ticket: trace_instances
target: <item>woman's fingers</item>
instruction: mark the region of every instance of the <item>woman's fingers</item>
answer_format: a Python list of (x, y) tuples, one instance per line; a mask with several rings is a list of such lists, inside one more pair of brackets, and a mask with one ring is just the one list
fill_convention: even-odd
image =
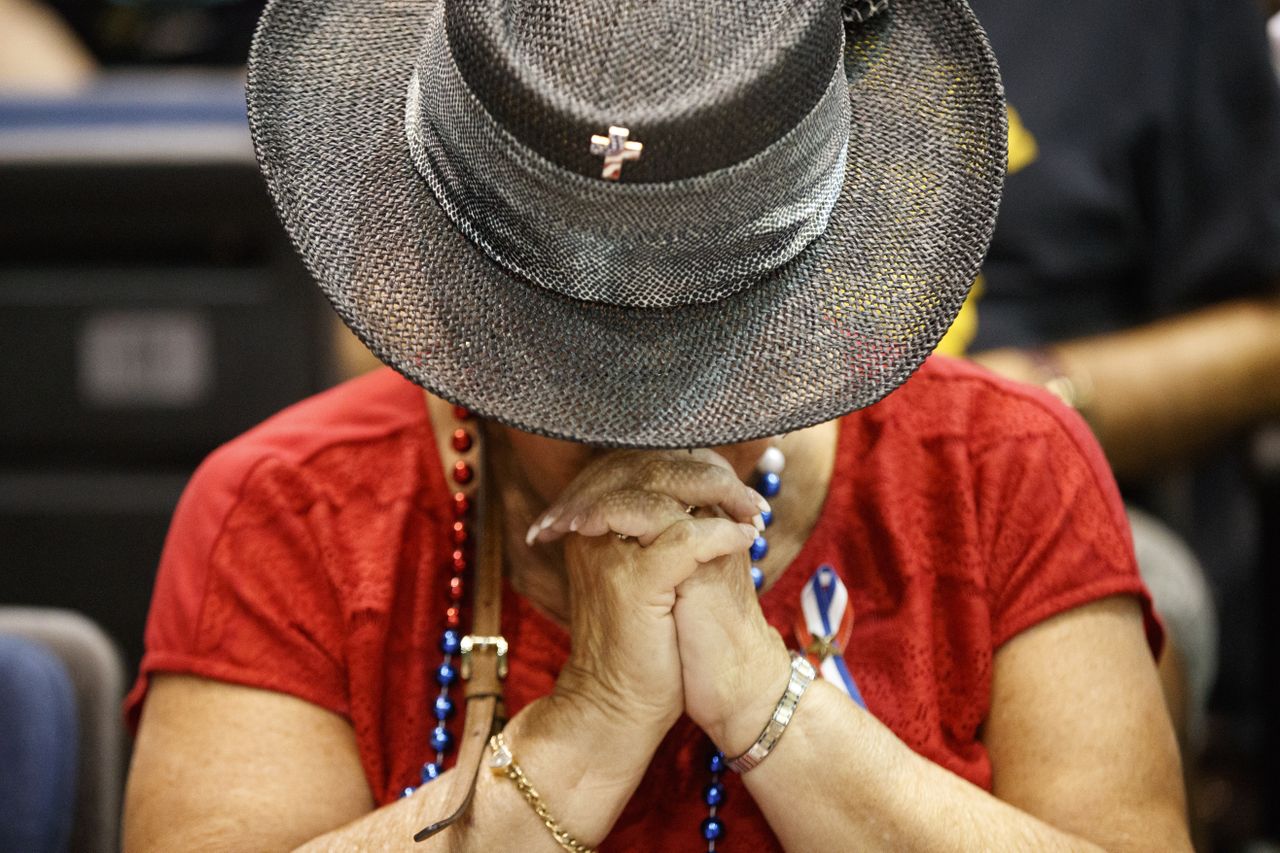
[(579, 576), (582, 584), (613, 586), (603, 580), (599, 572), (611, 560), (630, 567), (625, 573), (625, 582), (632, 604), (665, 600), (667, 608), (674, 603), (677, 589), (706, 563), (737, 554), (744, 555), (757, 534), (753, 526), (721, 517), (692, 517), (680, 511), (663, 510), (663, 520), (669, 522), (655, 535), (646, 530), (652, 540), (646, 546), (642, 538), (627, 542), (614, 542), (611, 537), (617, 530), (593, 538), (588, 547), (617, 555), (597, 562), (597, 569)]
[(661, 453), (655, 452), (628, 452), (607, 457), (586, 470), (528, 531), (527, 541), (551, 541), (566, 533), (580, 530), (603, 495), (620, 490), (644, 490), (668, 496), (683, 506), (716, 507), (739, 522), (752, 522), (759, 530), (762, 526), (760, 515), (769, 505), (757, 492), (742, 484), (726, 461), (711, 450), (697, 450), (690, 452)]
[(584, 512), (577, 516), (574, 529), (578, 534), (589, 537), (599, 536), (611, 533), (636, 539), (640, 545), (647, 546), (671, 525), (687, 517), (685, 507), (669, 496), (656, 492), (628, 489), (612, 491), (604, 495)]
[(665, 529), (646, 550), (657, 565), (677, 567), (682, 576), (673, 582), (677, 585), (696, 571), (699, 565), (745, 551), (757, 535), (754, 526), (719, 517), (696, 518), (686, 516)]
[[(661, 493), (638, 490), (618, 490), (605, 495), (578, 518), (575, 532), (582, 536), (591, 537), (612, 534), (634, 539), (643, 547), (648, 547), (673, 526), (692, 519), (685, 504)], [(749, 546), (758, 532), (755, 525), (730, 520), (726, 518), (709, 518), (709, 520), (725, 521), (725, 525), (717, 525), (705, 532), (696, 527), (691, 530), (702, 535), (683, 540), (686, 547), (694, 548), (695, 562), (702, 562), (742, 549), (742, 544), (729, 535), (735, 528)], [(711, 538), (712, 545), (697, 545), (706, 541), (711, 532), (731, 537), (727, 540)], [(668, 540), (679, 540), (681, 533), (668, 536)], [(731, 549), (722, 553), (716, 549), (723, 546)], [(697, 556), (704, 553), (712, 553), (710, 557)]]
[(718, 463), (694, 459), (661, 459), (649, 461), (642, 472), (640, 487), (668, 494), (686, 506), (717, 507), (730, 517), (745, 523), (769, 508), (764, 498), (740, 481), (731, 467), (716, 453), (704, 451), (716, 459)]

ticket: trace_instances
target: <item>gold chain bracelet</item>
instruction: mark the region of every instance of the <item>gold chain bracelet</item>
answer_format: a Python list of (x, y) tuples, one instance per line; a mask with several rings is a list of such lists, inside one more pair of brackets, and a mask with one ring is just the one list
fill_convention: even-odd
[(538, 793), (515, 760), (501, 732), (490, 737), (489, 745), (492, 753), (489, 763), (490, 769), (497, 775), (504, 775), (511, 779), (556, 841), (563, 849), (576, 853), (597, 853), (593, 849), (582, 845), (560, 826), (550, 814)]

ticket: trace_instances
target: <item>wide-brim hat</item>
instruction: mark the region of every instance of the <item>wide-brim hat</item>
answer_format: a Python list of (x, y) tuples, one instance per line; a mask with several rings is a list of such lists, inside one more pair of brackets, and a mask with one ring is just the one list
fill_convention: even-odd
[(874, 403), (911, 376), (945, 333), (968, 292), (990, 241), (1005, 169), (1005, 108), (997, 69), (984, 34), (963, 0), (743, 0), (731, 3), (696, 0), (273, 0), (263, 14), (251, 53), (248, 86), (250, 120), (258, 157), (280, 216), (306, 264), (341, 317), (377, 356), (420, 386), (489, 418), (532, 432), (605, 446), (683, 447), (713, 446), (793, 431)]

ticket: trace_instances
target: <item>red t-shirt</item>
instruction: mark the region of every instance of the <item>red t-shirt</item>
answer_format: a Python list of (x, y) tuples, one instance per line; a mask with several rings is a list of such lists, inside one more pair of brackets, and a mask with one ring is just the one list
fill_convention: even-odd
[[(135, 726), (151, 672), (179, 672), (289, 693), (346, 717), (354, 727), (365, 774), (379, 804), (394, 800), (434, 755), (428, 744), (447, 597), (452, 507), (420, 389), (384, 369), (295, 405), (215, 452), (197, 471), (178, 506), (166, 544), (151, 608), (141, 673), (126, 703), (127, 719)], [(766, 618), (788, 638), (799, 609), (799, 589), (820, 563), (832, 564), (848, 586), (857, 617), (846, 658), (871, 711), (915, 751), (989, 790), (992, 769), (977, 732), (989, 709), (993, 651), (1015, 634), (1057, 613), (1112, 594), (1140, 596), (1153, 650), (1161, 634), (1136, 571), (1123, 510), (1107, 466), (1083, 422), (1045, 394), (1001, 380), (966, 364), (934, 357), (907, 383), (880, 403), (841, 419), (834, 479), (814, 532), (790, 568), (761, 599)], [(700, 834), (710, 743), (685, 717), (668, 735), (604, 849), (705, 850)], [(568, 636), (507, 588), (502, 629), (512, 646), (506, 698), (511, 714), (549, 690), (568, 653)], [(781, 849), (738, 778), (729, 772), (723, 817), (729, 849)]]

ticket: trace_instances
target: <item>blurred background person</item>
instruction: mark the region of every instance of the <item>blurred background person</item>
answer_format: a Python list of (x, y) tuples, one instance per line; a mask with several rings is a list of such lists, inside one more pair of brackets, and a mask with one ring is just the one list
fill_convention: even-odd
[[(1050, 388), (1082, 412), (1097, 435), (1133, 506), (1135, 543), (1148, 581), (1174, 640), (1161, 665), (1170, 708), (1193, 753), (1204, 731), (1202, 710), (1218, 669), (1213, 742), (1240, 763), (1275, 747), (1267, 728), (1265, 660), (1276, 640), (1263, 615), (1268, 581), (1261, 551), (1264, 522), (1244, 437), (1280, 416), (1280, 99), (1268, 56), (1262, 9), (1255, 0), (1229, 0), (1214, 4), (1088, 0), (1065, 7), (1040, 0), (973, 0), (1001, 64), (1010, 104), (1010, 175), (992, 248), (967, 313), (945, 344), (1008, 376)], [(1222, 845), (1259, 829), (1268, 810), (1223, 798), (1221, 788), (1198, 797), (1203, 817), (1220, 819)], [(1269, 775), (1266, 758), (1245, 773)], [(1215, 605), (1222, 615), (1221, 650), (1214, 617)]]

